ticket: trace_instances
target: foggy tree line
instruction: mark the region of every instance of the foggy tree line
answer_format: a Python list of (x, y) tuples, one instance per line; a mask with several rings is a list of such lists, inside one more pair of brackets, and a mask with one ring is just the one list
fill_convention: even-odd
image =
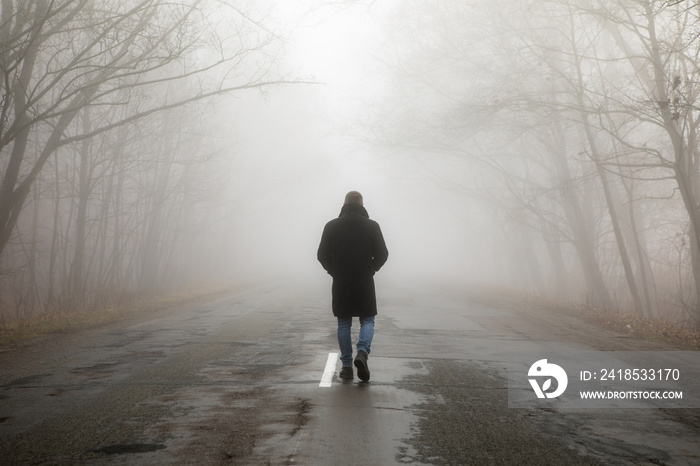
[[(415, 156), (433, 168), (441, 187), (476, 200), (486, 214), (472, 220), (485, 223), (484, 247), (496, 252), (488, 269), (490, 280), (607, 310), (632, 310), (643, 316), (700, 325), (700, 175), (699, 171), (700, 9), (694, 2), (650, 0), (496, 0), (485, 2), (407, 0), (393, 3), (385, 39), (371, 53), (381, 60), (388, 94), (368, 108), (378, 117), (355, 129), (364, 138), (381, 142), (402, 157)], [(287, 81), (279, 71), (279, 37), (238, 2), (138, 0), (7, 0), (0, 2), (0, 301), (4, 316), (21, 317), (60, 308), (90, 306), (204, 277), (207, 253), (216, 261), (209, 225), (218, 217), (210, 201), (221, 193), (224, 160), (216, 144), (201, 144), (209, 137), (207, 117), (215, 96)], [(332, 2), (372, 9), (383, 2)]]
[(437, 160), (450, 159), (460, 173), (440, 179), (440, 183), (489, 205), (501, 234), (492, 238), (491, 248), (511, 253), (500, 265), (500, 274), (510, 277), (511, 284), (561, 298), (576, 296), (593, 308), (631, 310), (641, 315), (700, 325), (700, 182), (699, 175), (700, 9), (695, 2), (648, 0), (499, 0), (492, 2), (405, 2), (394, 22), (391, 40), (395, 58), (384, 60), (394, 76), (395, 94), (389, 113), (384, 112), (381, 119), (395, 121), (379, 138)]
[(283, 82), (274, 71), (275, 38), (250, 13), (228, 2), (141, 0), (4, 0), (0, 5), (0, 259), (2, 318), (21, 317), (68, 307), (76, 309), (92, 305), (104, 305), (128, 296), (181, 282), (196, 276), (195, 259), (206, 252), (197, 233), (208, 228), (200, 212), (217, 184), (218, 153), (200, 142), (208, 125), (204, 116), (213, 96)]

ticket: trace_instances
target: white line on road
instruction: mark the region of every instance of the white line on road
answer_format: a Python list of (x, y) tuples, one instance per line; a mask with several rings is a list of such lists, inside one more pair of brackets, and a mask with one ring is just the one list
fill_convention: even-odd
[(325, 368), (320, 382), (319, 387), (331, 387), (333, 377), (335, 374), (335, 370), (338, 358), (338, 353), (329, 353)]

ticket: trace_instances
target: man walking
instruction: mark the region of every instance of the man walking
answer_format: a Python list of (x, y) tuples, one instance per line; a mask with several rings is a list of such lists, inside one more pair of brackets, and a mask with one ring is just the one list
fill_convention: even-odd
[(339, 217), (326, 223), (318, 250), (317, 257), (324, 269), (333, 277), (332, 290), (332, 311), (338, 322), (337, 334), (342, 365), (339, 377), (346, 379), (353, 379), (352, 339), (351, 335), (352, 317), (359, 317), (361, 327), (357, 344), (357, 354), (353, 363), (358, 371), (358, 377), (363, 381), (369, 381), (370, 375), (367, 361), (374, 333), (374, 322), (377, 311), (375, 289), (373, 275), (384, 265), (389, 255), (378, 223), (370, 219), (363, 205), (362, 195), (356, 191), (351, 191), (346, 196)]

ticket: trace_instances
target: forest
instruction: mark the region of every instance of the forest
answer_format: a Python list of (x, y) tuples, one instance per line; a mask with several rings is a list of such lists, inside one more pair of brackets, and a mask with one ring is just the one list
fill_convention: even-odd
[[(390, 259), (407, 266), (386, 269), (400, 279), (443, 271), (445, 280), (486, 283), (609, 312), (625, 312), (700, 328), (700, 6), (691, 1), (629, 0), (522, 0), (466, 1), (370, 0), (275, 2), (126, 0), (2, 0), (0, 14), (0, 320), (13, 320), (73, 309), (96, 309), (138, 296), (251, 277), (267, 267), (275, 278), (315, 267), (313, 250), (325, 221), (336, 215), (345, 191), (359, 188), (385, 220)], [(398, 205), (407, 201), (417, 206), (433, 201), (436, 211), (422, 207), (420, 215)]]

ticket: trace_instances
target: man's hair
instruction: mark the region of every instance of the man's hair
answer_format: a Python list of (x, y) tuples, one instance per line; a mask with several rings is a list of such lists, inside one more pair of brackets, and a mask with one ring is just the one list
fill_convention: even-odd
[(351, 191), (346, 194), (345, 199), (345, 204), (358, 204), (362, 205), (363, 203), (363, 198), (362, 196), (359, 192), (355, 191)]

